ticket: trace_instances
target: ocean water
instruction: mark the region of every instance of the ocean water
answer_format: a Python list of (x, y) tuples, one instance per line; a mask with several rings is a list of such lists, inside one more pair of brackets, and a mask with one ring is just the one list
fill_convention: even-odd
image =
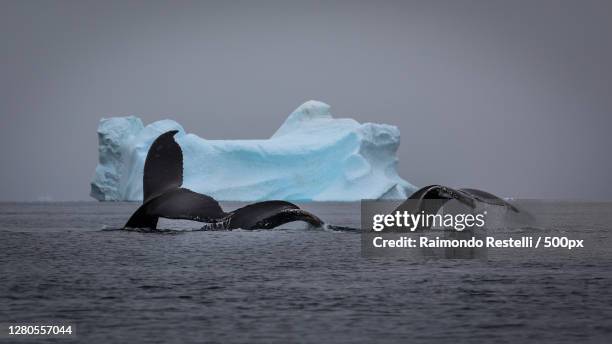
[[(584, 240), (585, 249), (513, 251), (483, 259), (450, 259), (362, 258), (359, 233), (299, 229), (255, 231), (146, 233), (112, 230), (121, 226), (139, 204), (82, 202), (78, 203), (0, 203), (0, 323), (73, 322), (77, 333), (73, 340), (53, 339), (57, 342), (109, 343), (160, 343), (173, 342), (196, 343), (333, 343), (437, 342), (441, 343), (484, 342), (507, 343), (612, 343), (612, 255), (611, 239), (612, 204), (606, 203), (547, 202), (546, 226), (518, 230), (514, 234), (561, 235)], [(342, 226), (359, 227), (359, 203), (310, 203), (302, 205), (329, 223)], [(0, 342), (24, 342), (29, 341), (3, 337)], [(228, 210), (240, 204), (222, 204)]]

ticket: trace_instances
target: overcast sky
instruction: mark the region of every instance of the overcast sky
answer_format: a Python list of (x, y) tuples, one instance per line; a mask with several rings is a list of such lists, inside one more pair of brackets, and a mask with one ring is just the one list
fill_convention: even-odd
[(269, 138), (292, 110), (306, 100), (315, 99), (331, 104), (333, 115), (396, 125), (401, 129), (400, 176), (418, 186), (437, 183), (460, 187), (477, 187), (505, 196), (540, 198), (612, 199), (612, 154), (612, 1), (327, 1), (323, 2), (201, 1), (0, 1), (0, 141), (1, 145), (0, 200), (86, 200), (97, 159), (97, 125), (100, 117), (138, 115), (146, 123), (165, 118), (175, 119), (188, 131), (208, 139)]

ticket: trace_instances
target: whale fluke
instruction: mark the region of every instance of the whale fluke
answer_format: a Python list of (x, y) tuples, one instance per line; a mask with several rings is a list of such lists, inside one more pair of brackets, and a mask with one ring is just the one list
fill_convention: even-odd
[(285, 201), (265, 201), (251, 204), (233, 211), (229, 225), (230, 229), (239, 228), (247, 229), (252, 228), (270, 229), (289, 222), (298, 221), (304, 221), (316, 227), (322, 226), (323, 222), (318, 217), (311, 213), (301, 209), (295, 204)]
[(197, 221), (213, 221), (226, 216), (217, 201), (207, 195), (203, 195), (181, 187), (183, 180), (183, 172), (182, 168), (183, 160), (181, 148), (174, 139), (177, 129), (160, 135), (152, 144), (148, 152), (144, 167), (143, 182), (143, 203), (126, 223), (125, 228), (156, 228), (159, 217), (174, 219), (185, 219)]
[(438, 185), (430, 185), (420, 189), (415, 192), (405, 201), (397, 207), (394, 211), (406, 211), (410, 213), (418, 213), (423, 212), (426, 214), (436, 214), (449, 200), (456, 200), (472, 209), (476, 208), (478, 202), (505, 207), (515, 212), (521, 212), (516, 207), (502, 199), (494, 195), (484, 191), (476, 189), (454, 189), (446, 186)]

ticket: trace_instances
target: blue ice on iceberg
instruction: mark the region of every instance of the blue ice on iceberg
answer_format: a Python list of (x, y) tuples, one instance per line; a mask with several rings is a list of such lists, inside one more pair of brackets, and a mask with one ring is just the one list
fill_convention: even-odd
[(416, 190), (414, 186), (398, 176), (396, 169), (397, 161), (396, 153), (400, 142), (399, 128), (391, 125), (367, 123), (361, 124), (350, 118), (332, 118), (329, 105), (316, 101), (309, 101), (296, 108), (271, 138), (260, 140), (207, 140), (186, 132), (180, 124), (171, 120), (161, 120), (145, 126), (139, 118), (132, 116), (101, 119), (98, 129), (99, 147), (99, 160), (91, 186), (91, 197), (101, 201), (142, 201), (142, 180), (144, 163), (149, 147), (158, 135), (170, 130), (178, 130), (175, 139), (182, 148), (184, 159), (184, 179), (183, 186), (199, 193), (207, 194), (218, 200), (257, 201), (274, 199), (300, 201), (356, 201), (362, 199), (403, 199)]

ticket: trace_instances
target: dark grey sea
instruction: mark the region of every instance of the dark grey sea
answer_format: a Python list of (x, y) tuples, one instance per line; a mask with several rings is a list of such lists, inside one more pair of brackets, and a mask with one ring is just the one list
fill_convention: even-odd
[[(76, 203), (0, 203), (0, 324), (71, 322), (77, 327), (73, 339), (0, 338), (0, 342), (177, 343), (471, 343), (612, 343), (612, 203), (548, 202), (547, 227), (517, 229), (515, 234), (559, 235), (584, 240), (585, 249), (513, 251), (483, 259), (455, 259), (363, 258), (359, 232), (294, 229), (218, 232), (193, 231), (146, 233), (117, 230), (139, 204), (82, 202)], [(303, 205), (330, 224), (358, 228), (360, 223), (358, 203), (308, 203)], [(223, 208), (232, 209), (240, 204), (226, 203)]]

